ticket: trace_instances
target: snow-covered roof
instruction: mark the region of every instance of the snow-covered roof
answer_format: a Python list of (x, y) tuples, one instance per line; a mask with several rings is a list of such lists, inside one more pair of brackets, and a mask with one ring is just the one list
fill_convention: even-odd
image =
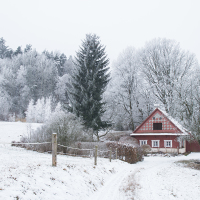
[(145, 135), (143, 136), (152, 135), (177, 135), (175, 136), (180, 135), (188, 135), (188, 133), (134, 133), (130, 134), (131, 136), (140, 135)]
[(189, 131), (186, 129), (176, 120), (166, 112), (162, 110), (159, 108), (157, 109), (160, 110), (172, 123), (182, 131), (182, 133), (188, 135)]
[[(131, 135), (131, 136), (138, 135), (180, 135), (178, 134), (183, 135), (188, 135), (189, 133), (189, 131), (183, 127), (180, 123), (167, 113), (159, 108), (156, 108), (141, 124), (137, 127)], [(155, 113), (157, 112), (155, 111), (160, 111), (170, 122), (171, 120), (171, 123), (175, 125), (180, 132), (176, 133), (144, 133), (146, 132), (142, 133), (137, 133), (137, 132), (143, 124), (147, 123), (146, 122), (149, 118), (151, 116)]]

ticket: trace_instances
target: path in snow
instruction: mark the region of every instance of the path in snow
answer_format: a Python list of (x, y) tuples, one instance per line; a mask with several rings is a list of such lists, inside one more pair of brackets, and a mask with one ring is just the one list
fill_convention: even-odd
[(169, 200), (173, 199), (180, 200), (189, 200), (187, 199), (195, 200), (199, 200), (200, 194), (200, 171), (180, 166), (174, 163), (175, 161), (182, 160), (192, 159), (193, 157), (196, 159), (200, 158), (200, 153), (195, 153), (186, 157), (182, 156), (168, 158), (164, 157), (146, 157), (144, 163), (140, 163), (142, 166), (141, 170), (135, 175), (135, 181), (141, 186), (136, 189), (136, 191), (134, 199), (137, 200)]
[(122, 200), (127, 199), (124, 194), (120, 190), (120, 188), (123, 184), (123, 180), (129, 176), (130, 175), (136, 172), (138, 168), (134, 164), (132, 165), (128, 165), (123, 167), (120, 171), (115, 174), (106, 182), (104, 186), (95, 193), (90, 199), (91, 200)]
[[(135, 198), (134, 196), (135, 191), (133, 191), (133, 194), (128, 196), (121, 190), (125, 187), (127, 187), (126, 182), (127, 181), (129, 176), (133, 177), (137, 175), (138, 173), (143, 177), (145, 177), (145, 183), (150, 183), (151, 182), (150, 178), (152, 178), (147, 175), (148, 174), (154, 173), (153, 174), (157, 173), (157, 170), (166, 164), (166, 162), (157, 162), (156, 163), (154, 157), (152, 163), (151, 159), (147, 164), (148, 165), (144, 165), (144, 162), (140, 162), (136, 164), (132, 164), (127, 166), (125, 166), (118, 172), (109, 179), (102, 188), (97, 191), (90, 199), (91, 200), (95, 199), (96, 200), (126, 200), (128, 199)], [(137, 181), (136, 182), (133, 178), (132, 182), (139, 185), (135, 187), (142, 187), (137, 183), (141, 182), (137, 179)], [(152, 188), (154, 185), (149, 184), (150, 190), (151, 191), (153, 191)], [(143, 187), (143, 183), (139, 183), (142, 184)]]
[[(186, 157), (185, 156), (171, 157), (145, 157), (144, 161), (136, 164), (125, 166), (108, 180), (103, 187), (98, 190), (93, 196), (91, 196), (90, 200), (126, 200), (130, 199), (139, 200), (174, 200), (172, 199), (181, 200), (199, 200), (200, 194), (200, 171), (188, 168), (183, 167), (176, 164), (174, 162), (179, 160), (196, 159), (200, 159), (200, 153), (193, 153)], [(134, 175), (132, 180), (136, 187), (134, 193), (134, 194), (125, 195), (122, 190), (120, 192), (120, 189), (126, 188), (126, 183), (127, 179), (130, 175)]]

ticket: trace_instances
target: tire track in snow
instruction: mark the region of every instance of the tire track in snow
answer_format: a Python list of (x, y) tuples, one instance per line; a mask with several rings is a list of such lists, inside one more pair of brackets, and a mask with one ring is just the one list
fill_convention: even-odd
[(126, 199), (122, 192), (120, 192), (120, 187), (124, 179), (137, 170), (139, 169), (134, 165), (128, 165), (122, 169), (109, 179), (102, 188), (98, 191), (94, 193), (90, 199), (92, 200), (96, 199), (94, 200), (122, 200)]

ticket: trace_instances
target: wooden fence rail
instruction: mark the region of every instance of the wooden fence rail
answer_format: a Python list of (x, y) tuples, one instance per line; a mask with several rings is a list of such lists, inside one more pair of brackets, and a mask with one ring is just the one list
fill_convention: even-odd
[[(98, 146), (94, 146), (96, 147), (93, 149), (83, 149), (70, 147), (58, 144), (57, 143), (57, 138), (56, 133), (53, 133), (52, 136), (52, 166), (56, 166), (57, 164), (57, 160), (56, 156), (57, 152), (57, 146), (59, 146), (71, 149), (83, 151), (85, 150), (86, 151), (94, 151), (94, 165), (97, 165), (97, 162), (98, 152), (108, 152), (109, 154), (109, 159), (111, 163), (112, 154), (112, 151), (110, 147), (110, 150), (106, 151), (100, 151), (98, 150)], [(117, 147), (116, 149), (116, 160), (117, 158)]]
[[(98, 150), (98, 146), (94, 146), (96, 147), (93, 149), (83, 149), (70, 147), (58, 144), (57, 141), (57, 135), (58, 134), (54, 133), (52, 135), (52, 142), (45, 142), (37, 143), (39, 142), (33, 143), (26, 143), (20, 142), (4, 143), (5, 144), (11, 144), (11, 146), (21, 147), (25, 148), (26, 145), (37, 145), (48, 144), (52, 144), (52, 166), (55, 167), (57, 166), (57, 162), (58, 146), (75, 150), (86, 151), (93, 151), (94, 161), (94, 165), (97, 165), (97, 160), (98, 154), (99, 152), (102, 156), (102, 153), (107, 154), (110, 162), (111, 162), (112, 156), (112, 150), (110, 147), (109, 150), (105, 151)], [(117, 149), (116, 147), (116, 152), (113, 153), (116, 154), (116, 160), (117, 158)]]

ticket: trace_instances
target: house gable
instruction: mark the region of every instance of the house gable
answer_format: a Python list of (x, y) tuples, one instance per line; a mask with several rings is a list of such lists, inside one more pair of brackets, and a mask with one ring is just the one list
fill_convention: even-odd
[(155, 152), (161, 151), (166, 152), (172, 152), (172, 150), (179, 153), (182, 152), (183, 154), (186, 150), (186, 147), (184, 138), (182, 136), (188, 135), (188, 131), (184, 128), (174, 119), (165, 112), (158, 108), (156, 108), (143, 122), (140, 126), (139, 125), (131, 135), (132, 136), (136, 139), (137, 139), (139, 144), (141, 145), (146, 144), (150, 146), (152, 151)]
[(178, 123), (173, 123), (172, 120), (170, 120), (166, 113), (165, 113), (158, 108), (156, 108), (142, 124), (138, 127), (137, 127), (133, 133), (170, 133), (183, 133), (183, 132), (176, 124)]

